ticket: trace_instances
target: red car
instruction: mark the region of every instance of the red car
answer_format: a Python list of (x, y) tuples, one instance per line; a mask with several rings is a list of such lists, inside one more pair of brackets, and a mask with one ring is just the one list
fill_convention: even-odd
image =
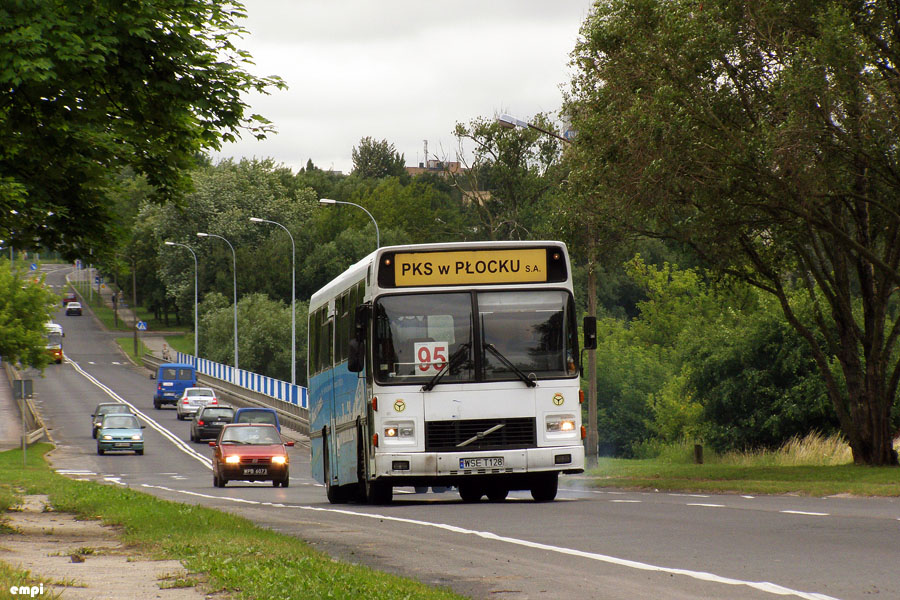
[(65, 308), (69, 302), (77, 301), (78, 298), (74, 291), (68, 291), (63, 295), (62, 304)]
[(215, 487), (224, 487), (230, 480), (255, 481), (272, 481), (273, 486), (289, 487), (289, 456), (285, 447), (295, 446), (293, 441), (284, 442), (276, 428), (268, 424), (232, 423), (224, 425), (216, 441), (210, 442), (210, 446), (215, 448), (213, 460), (213, 482)]

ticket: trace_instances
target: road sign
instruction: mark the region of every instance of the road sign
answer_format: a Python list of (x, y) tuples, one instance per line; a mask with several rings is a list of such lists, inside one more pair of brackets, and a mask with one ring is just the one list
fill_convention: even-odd
[(143, 321), (138, 321), (137, 325), (137, 329), (141, 331), (146, 331), (148, 328), (147, 323)]
[(80, 270), (82, 267), (82, 263), (80, 259), (76, 259), (75, 262), (75, 268)]
[(30, 268), (31, 271), (36, 271), (38, 267), (39, 266), (35, 263), (31, 263), (29, 268)]
[(98, 276), (95, 276), (94, 280), (95, 284), (100, 284), (101, 280), (102, 279)]

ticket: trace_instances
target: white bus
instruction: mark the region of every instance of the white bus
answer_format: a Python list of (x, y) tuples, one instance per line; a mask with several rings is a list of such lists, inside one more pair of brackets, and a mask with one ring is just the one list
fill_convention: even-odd
[[(394, 486), (456, 486), (463, 501), (505, 500), (510, 490), (529, 490), (536, 501), (551, 501), (556, 497), (559, 473), (582, 473), (584, 465), (578, 338), (570, 263), (566, 247), (562, 242), (476, 242), (382, 247), (357, 263), (312, 296), (309, 307), (308, 372), (312, 475), (325, 486), (330, 503), (358, 500), (379, 504), (390, 502)], [(587, 318), (584, 325), (595, 330), (595, 321)]]

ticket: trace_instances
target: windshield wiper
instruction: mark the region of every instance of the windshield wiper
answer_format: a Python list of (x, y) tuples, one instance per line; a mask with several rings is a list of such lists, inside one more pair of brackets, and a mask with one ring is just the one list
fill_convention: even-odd
[(422, 388), (423, 392), (432, 390), (444, 375), (457, 365), (463, 358), (465, 358), (470, 347), (470, 343), (462, 343), (450, 357), (442, 369), (437, 372)]
[(508, 368), (514, 372), (528, 387), (536, 387), (535, 381), (531, 379), (498, 350), (496, 348), (493, 344), (485, 343), (484, 348), (491, 352), (495, 356)]

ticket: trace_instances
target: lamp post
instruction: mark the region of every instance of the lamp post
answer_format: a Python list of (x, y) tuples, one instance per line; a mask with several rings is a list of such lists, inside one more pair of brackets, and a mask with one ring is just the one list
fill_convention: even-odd
[(210, 237), (214, 237), (223, 240), (228, 245), (231, 250), (233, 258), (233, 299), (234, 321), (234, 365), (236, 372), (239, 368), (238, 357), (238, 336), (237, 313), (236, 271), (236, 255), (232, 244), (225, 238), (221, 236), (202, 232), (198, 232), (196, 235), (201, 238)]
[(380, 246), (380, 235), (377, 223), (371, 213), (366, 209), (360, 205), (353, 203), (344, 201), (340, 201), (326, 198), (319, 199), (319, 204), (342, 204), (354, 206), (363, 210), (371, 219), (375, 226), (376, 236), (376, 251)]
[(292, 281), (291, 290), (292, 294), (291, 305), (291, 384), (296, 385), (296, 340), (295, 317), (295, 244), (294, 239), (287, 227), (277, 222), (270, 220), (253, 217), (250, 217), (250, 221), (256, 223), (267, 223), (275, 225), (283, 229), (288, 235), (291, 241), (292, 249)]
[[(595, 467), (598, 463), (598, 447), (599, 437), (597, 421), (597, 392), (596, 349), (588, 349), (588, 381), (589, 385), (588, 396), (588, 413), (587, 446), (586, 460), (588, 466)], [(588, 276), (587, 280), (588, 294), (588, 313), (590, 317), (596, 318), (596, 245), (591, 235), (588, 241)], [(509, 129), (517, 128), (529, 128), (558, 139), (568, 144), (573, 144), (572, 140), (507, 114), (502, 114), (496, 120), (501, 127)]]
[(521, 128), (529, 128), (553, 137), (571, 145), (572, 141), (553, 132), (522, 120), (507, 114), (501, 114), (497, 119), (497, 121), (501, 127), (508, 129)]
[(183, 244), (169, 241), (165, 241), (165, 245), (170, 246), (178, 246), (188, 249), (192, 254), (195, 265), (194, 298), (194, 353), (195, 359), (199, 358), (198, 345), (198, 262), (196, 254), (190, 246)]

